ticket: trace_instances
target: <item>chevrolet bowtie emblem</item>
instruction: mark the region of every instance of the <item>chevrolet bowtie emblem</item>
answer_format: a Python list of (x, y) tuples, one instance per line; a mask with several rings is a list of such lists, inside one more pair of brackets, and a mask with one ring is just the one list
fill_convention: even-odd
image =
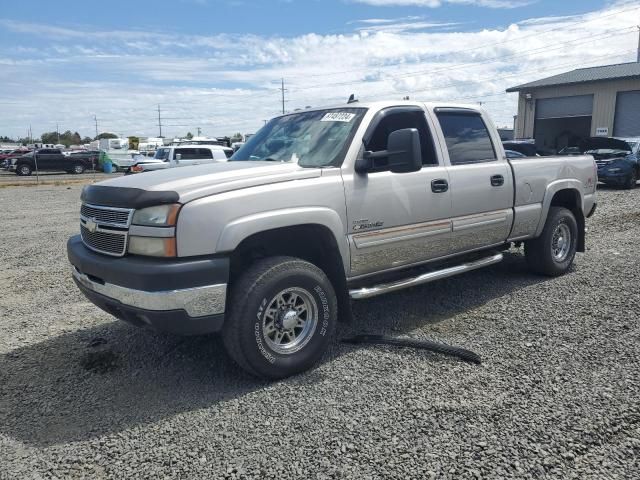
[(90, 233), (95, 233), (97, 229), (97, 223), (94, 221), (90, 219), (89, 218), (86, 222), (85, 226)]

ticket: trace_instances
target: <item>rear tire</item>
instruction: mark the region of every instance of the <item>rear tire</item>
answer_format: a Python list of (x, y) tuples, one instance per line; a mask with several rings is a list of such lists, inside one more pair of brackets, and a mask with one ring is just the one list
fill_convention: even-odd
[(525, 253), (527, 264), (532, 271), (546, 276), (558, 276), (566, 273), (572, 264), (576, 254), (578, 238), (578, 227), (574, 214), (568, 209), (561, 207), (551, 207), (542, 233), (538, 238), (525, 242)]
[(84, 165), (79, 163), (73, 165), (73, 174), (80, 174), (84, 173), (85, 169)]
[(32, 168), (27, 164), (21, 164), (16, 167), (16, 174), (20, 176), (30, 176), (32, 173)]
[(638, 177), (636, 170), (634, 169), (631, 174), (629, 178), (625, 181), (624, 187), (627, 189), (632, 189), (636, 188), (637, 180), (637, 175)]
[(335, 330), (338, 316), (336, 296), (332, 285), (323, 271), (311, 263), (292, 257), (272, 257), (260, 260), (241, 275), (232, 287), (229, 297), (229, 306), (222, 333), (224, 344), (229, 356), (241, 367), (254, 376), (271, 379), (284, 378), (309, 369), (321, 359)]

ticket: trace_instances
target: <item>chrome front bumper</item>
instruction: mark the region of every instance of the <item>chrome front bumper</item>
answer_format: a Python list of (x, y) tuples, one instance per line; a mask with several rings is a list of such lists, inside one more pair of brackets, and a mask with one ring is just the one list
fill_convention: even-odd
[(73, 268), (72, 272), (75, 280), (85, 288), (105, 297), (115, 300), (126, 306), (144, 310), (161, 312), (168, 311), (184, 310), (189, 317), (195, 318), (223, 314), (225, 310), (227, 284), (217, 284), (177, 290), (153, 291), (147, 291), (132, 289), (109, 283), (95, 281), (86, 275)]

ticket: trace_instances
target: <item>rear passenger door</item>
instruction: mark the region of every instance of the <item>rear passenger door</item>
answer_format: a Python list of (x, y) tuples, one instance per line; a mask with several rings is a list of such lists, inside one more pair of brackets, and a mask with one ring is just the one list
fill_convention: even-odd
[(441, 108), (434, 111), (448, 152), (449, 162), (448, 171), (449, 175), (452, 205), (452, 252), (464, 252), (502, 243), (507, 239), (513, 219), (513, 199), (514, 191), (511, 169), (506, 159), (498, 158), (495, 143), (499, 139), (493, 138), (483, 116), (475, 110), (458, 108)]

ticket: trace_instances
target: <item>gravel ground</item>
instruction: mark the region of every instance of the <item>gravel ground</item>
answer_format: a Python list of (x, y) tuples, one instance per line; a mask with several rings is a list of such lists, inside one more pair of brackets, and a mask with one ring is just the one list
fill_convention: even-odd
[(4, 170), (0, 170), (0, 187), (4, 184), (17, 185), (15, 184), (36, 185), (39, 181), (42, 183), (66, 182), (70, 180), (77, 181), (100, 181), (117, 176), (124, 175), (120, 173), (105, 174), (104, 172), (86, 172), (79, 175), (73, 174), (69, 174), (62, 172), (41, 172), (38, 178), (34, 172), (31, 176), (17, 176), (14, 172), (9, 172)]
[(64, 250), (66, 238), (76, 232), (80, 187), (0, 188), (0, 201), (3, 206), (0, 265), (0, 478), (419, 478), (530, 478), (587, 479), (640, 478), (640, 328), (638, 324), (639, 284), (640, 191), (601, 189), (597, 214), (589, 223), (588, 253), (579, 255), (571, 274), (553, 280), (528, 274), (521, 253), (514, 250), (503, 263), (485, 270), (355, 304), (355, 323), (340, 328), (340, 336), (356, 332), (381, 332), (431, 338), (472, 349), (484, 358), (480, 367), (422, 351), (335, 343), (325, 362), (311, 372), (277, 383), (256, 382), (227, 360), (216, 337), (180, 338), (139, 330), (116, 321), (89, 304), (72, 285)]

